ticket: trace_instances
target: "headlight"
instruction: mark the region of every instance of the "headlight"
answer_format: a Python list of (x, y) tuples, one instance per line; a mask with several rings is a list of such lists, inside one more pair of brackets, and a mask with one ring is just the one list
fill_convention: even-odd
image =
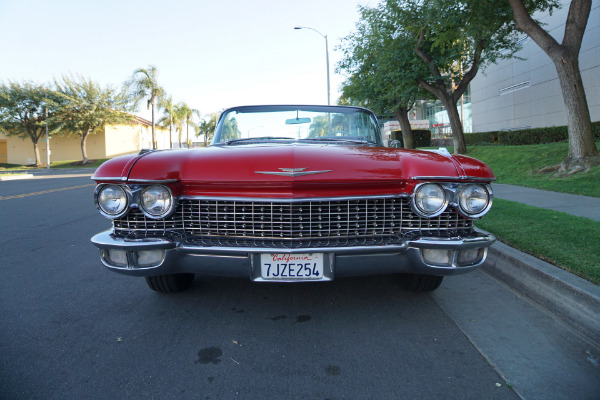
[(123, 188), (117, 185), (104, 185), (99, 191), (97, 195), (97, 204), (101, 211), (108, 216), (113, 217), (117, 216), (125, 210), (127, 206), (127, 196)]
[(485, 186), (477, 184), (470, 184), (472, 185), (467, 185), (460, 189), (459, 194), (459, 203), (461, 211), (471, 217), (477, 217), (483, 215), (488, 211), (491, 204), (491, 198), (490, 191)]
[(413, 200), (415, 211), (422, 216), (427, 217), (431, 217), (439, 215), (445, 210), (447, 203), (445, 192), (441, 185), (429, 183), (419, 186), (416, 190), (414, 194)]
[(171, 207), (173, 202), (170, 190), (164, 186), (154, 185), (155, 186), (150, 186), (144, 189), (142, 193), (141, 206), (150, 216), (159, 218), (167, 215), (171, 211)]

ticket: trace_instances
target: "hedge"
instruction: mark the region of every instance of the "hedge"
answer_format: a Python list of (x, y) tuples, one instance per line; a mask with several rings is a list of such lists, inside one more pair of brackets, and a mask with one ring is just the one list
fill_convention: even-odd
[[(411, 130), (415, 141), (415, 148), (424, 147), (431, 147), (431, 139), (432, 135), (430, 130)], [(401, 130), (391, 131), (391, 140), (400, 140), (400, 147), (404, 148), (404, 145)]]
[[(467, 145), (483, 145), (487, 144), (504, 145), (520, 145), (539, 144), (559, 142), (568, 140), (568, 135), (567, 126), (552, 126), (554, 127), (537, 128), (509, 131), (496, 131), (473, 133), (465, 134), (465, 140)], [(600, 121), (591, 123), (595, 140), (600, 142)]]

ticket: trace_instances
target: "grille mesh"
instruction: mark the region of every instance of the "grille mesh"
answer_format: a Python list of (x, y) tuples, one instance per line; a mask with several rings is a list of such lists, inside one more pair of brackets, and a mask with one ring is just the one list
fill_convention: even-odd
[(288, 202), (235, 201), (229, 200), (181, 200), (175, 213), (167, 219), (161, 220), (149, 219), (137, 209), (132, 210), (122, 218), (114, 220), (115, 234), (148, 237), (183, 234), (191, 243), (199, 245), (285, 247), (371, 245), (397, 242), (410, 235), (429, 236), (440, 236), (463, 235), (472, 233), (473, 221), (459, 216), (451, 207), (439, 216), (429, 219), (421, 217), (411, 211), (408, 198), (365, 198), (361, 199)]

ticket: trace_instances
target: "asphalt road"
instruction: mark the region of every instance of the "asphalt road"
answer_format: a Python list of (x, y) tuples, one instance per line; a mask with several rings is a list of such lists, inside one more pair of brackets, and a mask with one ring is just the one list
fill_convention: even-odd
[[(142, 278), (123, 276), (105, 270), (88, 238), (111, 225), (95, 211), (92, 199), (93, 184), (88, 177), (0, 182), (0, 271), (0, 399), (8, 399), (316, 399), (399, 399), (404, 398), (517, 399), (525, 393), (537, 398), (561, 398), (558, 386), (579, 398), (594, 398), (594, 386), (586, 392), (576, 392), (583, 382), (600, 377), (592, 365), (596, 352), (540, 311), (480, 272), (447, 279), (433, 295), (402, 292), (392, 275), (339, 280), (329, 283), (287, 284), (253, 283), (245, 279), (197, 278), (191, 290), (174, 296), (153, 293)], [(529, 346), (520, 344), (540, 326), (559, 333), (548, 342), (535, 341)], [(567, 359), (527, 353), (530, 346), (539, 353), (550, 353), (557, 339)], [(502, 341), (522, 336), (518, 343)]]

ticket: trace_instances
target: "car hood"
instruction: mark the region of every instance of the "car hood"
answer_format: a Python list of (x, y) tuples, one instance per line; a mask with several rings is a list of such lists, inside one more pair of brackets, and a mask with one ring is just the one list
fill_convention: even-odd
[(301, 187), (305, 185), (343, 185), (352, 186), (356, 184), (369, 185), (400, 185), (407, 182), (435, 177), (463, 179), (468, 176), (492, 180), (494, 176), (487, 166), (477, 160), (463, 156), (459, 159), (449, 155), (434, 152), (375, 147), (296, 143), (298, 144), (263, 144), (214, 147), (192, 150), (154, 151), (134, 158), (126, 158), (111, 160), (116, 164), (111, 166), (110, 161), (102, 165), (93, 178), (100, 182), (103, 177), (113, 176), (120, 173), (122, 180), (134, 181), (177, 181), (189, 186), (204, 187), (228, 186), (233, 187)]

